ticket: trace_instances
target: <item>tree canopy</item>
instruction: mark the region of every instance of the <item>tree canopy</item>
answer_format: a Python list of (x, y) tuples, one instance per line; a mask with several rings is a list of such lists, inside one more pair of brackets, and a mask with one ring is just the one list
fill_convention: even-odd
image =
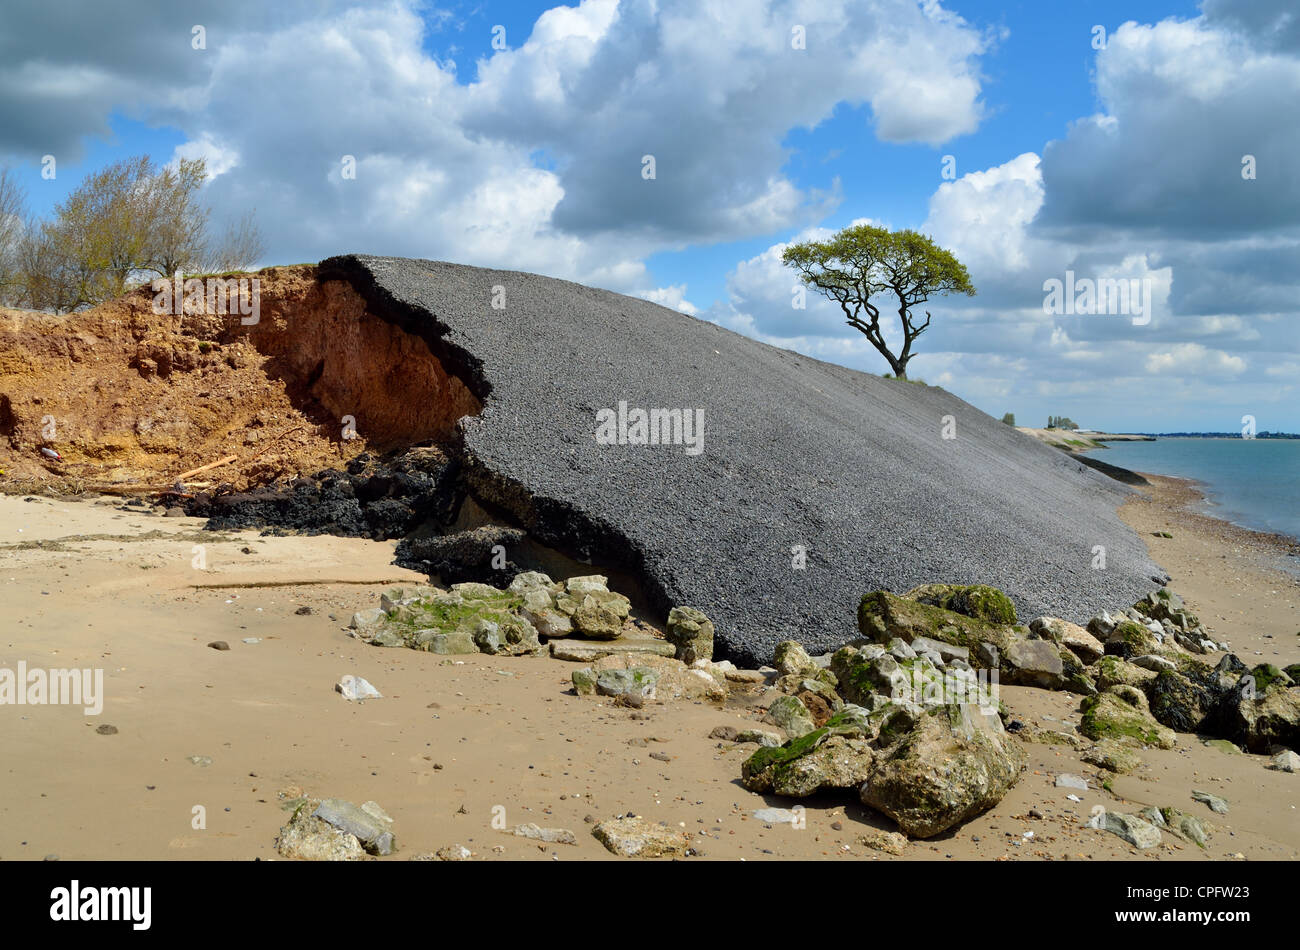
[(11, 172), (0, 170), (0, 298), (31, 308), (64, 312), (121, 295), (134, 282), (181, 272), (230, 271), (252, 265), (262, 254), (261, 237), (250, 213), (229, 224), (221, 236), (212, 234), (211, 209), (199, 200), (208, 175), (204, 159), (180, 159), (173, 165), (157, 167), (148, 156), (137, 156), (113, 163), (88, 175), (55, 210), (50, 220), (25, 220), (23, 196)]
[[(804, 283), (839, 304), (848, 324), (863, 333), (888, 362), (895, 376), (905, 378), (915, 339), (930, 326), (931, 314), (925, 310), (925, 322), (918, 322), (912, 310), (936, 295), (955, 293), (975, 295), (967, 268), (950, 252), (938, 246), (931, 238), (912, 230), (893, 231), (864, 223), (843, 229), (828, 240), (792, 244), (783, 251), (783, 263), (794, 268)], [(882, 296), (894, 298), (888, 306), (896, 306), (902, 332), (902, 346), (896, 354), (890, 349), (881, 326), (881, 308), (871, 301)]]

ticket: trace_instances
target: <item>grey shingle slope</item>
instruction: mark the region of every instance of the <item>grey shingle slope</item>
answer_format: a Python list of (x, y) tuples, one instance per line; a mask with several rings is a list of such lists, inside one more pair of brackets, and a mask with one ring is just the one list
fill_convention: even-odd
[[(988, 583), (1007, 591), (1025, 620), (1046, 613), (1082, 622), (1099, 610), (1132, 603), (1165, 575), (1114, 511), (1129, 489), (936, 388), (877, 377), (780, 350), (649, 302), (537, 275), (405, 259), (345, 255), (322, 262), (321, 277), (346, 279), (366, 297), (372, 312), (426, 338), (439, 359), (485, 402), (482, 415), (462, 420), (467, 469), (475, 494), (511, 514), (538, 540), (595, 563), (623, 567), (640, 576), (651, 604), (661, 612), (676, 604), (698, 606), (715, 620), (721, 653), (738, 661), (766, 662), (776, 641), (796, 637), (812, 650), (833, 649), (856, 635), (855, 608), (861, 593), (880, 588), (901, 592), (923, 582)], [(623, 401), (631, 407), (703, 409), (704, 451), (692, 457), (680, 446), (600, 445), (595, 438), (597, 411)], [(792, 569), (794, 545), (806, 545), (806, 569)], [(944, 416), (954, 417), (956, 439), (942, 439)], [(504, 289), (506, 309), (492, 309), (493, 287)], [(1105, 570), (1093, 569), (1095, 547), (1105, 547)]]

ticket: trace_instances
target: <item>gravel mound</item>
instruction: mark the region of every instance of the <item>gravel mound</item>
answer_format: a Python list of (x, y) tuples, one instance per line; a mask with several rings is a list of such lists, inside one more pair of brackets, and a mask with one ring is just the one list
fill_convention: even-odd
[[(715, 621), (719, 653), (740, 662), (767, 662), (777, 641), (796, 637), (813, 652), (833, 648), (856, 636), (855, 608), (862, 593), (880, 588), (900, 592), (925, 582), (988, 583), (1011, 595), (1024, 621), (1044, 613), (1083, 623), (1096, 612), (1134, 601), (1166, 577), (1114, 511), (1130, 489), (985, 414), (942, 389), (865, 374), (772, 347), (646, 301), (541, 276), (424, 261), (349, 255), (321, 262), (320, 279), (346, 279), (365, 298), (370, 312), (424, 338), (444, 367), (484, 403), (482, 413), (462, 419), (461, 461), (470, 489), (484, 505), (506, 513), (536, 539), (581, 559), (628, 570), (641, 578), (650, 604), (665, 614), (672, 605), (698, 606)], [(599, 413), (617, 414), (621, 402), (630, 410), (675, 409), (703, 417), (703, 444), (603, 444), (597, 438)], [(1105, 569), (1093, 568), (1098, 547), (1105, 548)]]

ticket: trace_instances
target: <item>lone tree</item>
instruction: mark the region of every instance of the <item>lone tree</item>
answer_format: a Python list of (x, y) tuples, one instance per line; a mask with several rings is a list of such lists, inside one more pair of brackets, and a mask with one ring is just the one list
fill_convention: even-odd
[[(930, 326), (931, 316), (928, 310), (922, 323), (916, 322), (912, 309), (937, 294), (959, 293), (975, 295), (967, 269), (948, 251), (935, 244), (930, 238), (910, 229), (894, 232), (868, 224), (846, 227), (828, 240), (789, 245), (783, 253), (783, 262), (797, 270), (803, 282), (840, 305), (848, 324), (862, 332), (888, 362), (897, 378), (904, 379), (915, 339)], [(903, 344), (896, 356), (885, 341), (880, 322), (881, 310), (871, 302), (872, 298), (891, 294), (895, 298), (903, 335)]]

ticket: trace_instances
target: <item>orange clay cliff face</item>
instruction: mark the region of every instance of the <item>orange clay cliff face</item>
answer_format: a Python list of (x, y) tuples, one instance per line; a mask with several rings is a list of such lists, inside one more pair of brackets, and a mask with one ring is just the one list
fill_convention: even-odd
[(234, 455), (234, 460), (203, 472), (189, 484), (228, 485), (236, 490), (340, 466), (363, 452), (377, 452), (450, 437), (460, 416), (479, 412), (479, 401), (438, 363), (424, 340), (368, 313), (360, 296), (342, 281), (317, 282), (315, 266), (304, 265), (260, 271), (257, 322), (217, 300), (187, 301), (182, 307), (158, 306), (149, 285), (87, 311), (62, 315), (0, 309), (0, 490), (63, 492), (88, 488), (125, 492), (164, 489), (180, 474)]

